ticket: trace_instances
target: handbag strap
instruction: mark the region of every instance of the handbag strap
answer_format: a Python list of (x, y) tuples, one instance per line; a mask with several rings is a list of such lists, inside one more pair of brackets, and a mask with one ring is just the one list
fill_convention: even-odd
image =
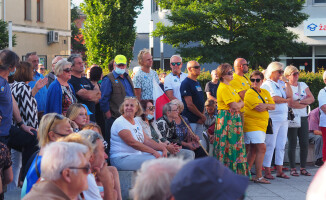
[(262, 100), (265, 105), (265, 101), (264, 100), (258, 92), (253, 88), (250, 89), (252, 89), (257, 93)]

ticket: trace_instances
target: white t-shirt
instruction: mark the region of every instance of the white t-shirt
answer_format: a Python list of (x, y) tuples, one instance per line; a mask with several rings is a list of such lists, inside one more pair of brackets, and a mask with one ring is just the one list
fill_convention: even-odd
[[(321, 106), (325, 105), (326, 103), (326, 88), (324, 88), (320, 90), (318, 96), (319, 108), (321, 108)], [(320, 113), (321, 113), (320, 117), (320, 121), (319, 126), (322, 127), (326, 127), (326, 114), (320, 109)]]
[(88, 190), (84, 191), (83, 192), (85, 199), (86, 200), (102, 200), (98, 186), (97, 186), (95, 178), (93, 174), (89, 174), (87, 177), (88, 185)]
[(181, 83), (188, 75), (186, 73), (182, 73), (181, 71), (180, 78), (176, 75), (173, 75), (172, 71), (171, 73), (166, 76), (164, 82), (164, 91), (173, 90), (173, 95), (178, 99), (181, 101), (182, 101), (181, 95), (180, 92), (180, 87)]
[[(287, 98), (286, 95), (285, 87), (285, 83), (279, 79), (277, 83), (269, 79), (262, 84), (261, 88), (268, 90), (270, 93), (271, 97), (278, 96), (283, 98)], [(286, 103), (283, 103), (279, 104), (275, 104), (275, 110), (272, 110), (268, 111), (269, 113), (270, 118), (274, 121), (286, 121), (288, 116), (288, 104)]]
[[(300, 92), (298, 91), (299, 87), (299, 86), (293, 86), (291, 85), (293, 96), (293, 100), (302, 100), (307, 97), (307, 95), (305, 91), (308, 86), (303, 82), (298, 82), (298, 85), (300, 84)], [(294, 114), (296, 114), (302, 117), (304, 117), (308, 116), (307, 112), (307, 108), (303, 108), (301, 109), (293, 109)]]
[(111, 128), (110, 150), (110, 157), (112, 158), (125, 156), (135, 154), (141, 154), (142, 152), (133, 148), (125, 143), (120, 137), (119, 135), (118, 135), (120, 131), (124, 130), (128, 130), (132, 132), (131, 133), (134, 139), (142, 143), (144, 142), (144, 136), (142, 128), (138, 121), (135, 120), (135, 125), (132, 124), (122, 116), (121, 116), (115, 120)]

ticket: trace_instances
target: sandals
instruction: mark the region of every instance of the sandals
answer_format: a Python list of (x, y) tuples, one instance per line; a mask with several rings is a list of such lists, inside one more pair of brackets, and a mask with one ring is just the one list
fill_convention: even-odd
[(276, 178), (270, 174), (265, 174), (264, 178), (268, 179), (273, 180)]
[(281, 174), (277, 175), (275, 176), (279, 178), (289, 179), (289, 178), (286, 174), (282, 172)]
[(300, 169), (301, 176), (302, 175), (307, 176), (311, 176), (311, 174), (305, 169)]
[(299, 176), (299, 174), (295, 168), (292, 168), (290, 172), (290, 175), (293, 176)]
[(268, 184), (271, 184), (268, 180), (263, 177), (261, 177), (259, 178), (254, 180), (254, 183)]

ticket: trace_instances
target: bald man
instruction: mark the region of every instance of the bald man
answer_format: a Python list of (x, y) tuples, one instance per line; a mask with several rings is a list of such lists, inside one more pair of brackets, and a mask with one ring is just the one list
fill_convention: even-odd
[(244, 97), (247, 90), (250, 89), (251, 84), (250, 82), (244, 75), (248, 72), (249, 66), (246, 60), (242, 58), (237, 58), (234, 62), (234, 68), (235, 72), (233, 75), (233, 79), (230, 83), (230, 84), (237, 92), (240, 96), (243, 101), (244, 99)]
[(201, 67), (197, 61), (189, 61), (187, 64), (188, 75), (180, 85), (180, 90), (181, 96), (184, 106), (183, 115), (188, 118), (191, 127), (193, 131), (199, 138), (202, 142), (205, 148), (205, 141), (203, 137), (203, 125), (206, 120), (204, 113), (204, 105), (205, 101), (204, 98), (204, 94), (199, 82), (198, 83), (197, 78), (201, 72)]

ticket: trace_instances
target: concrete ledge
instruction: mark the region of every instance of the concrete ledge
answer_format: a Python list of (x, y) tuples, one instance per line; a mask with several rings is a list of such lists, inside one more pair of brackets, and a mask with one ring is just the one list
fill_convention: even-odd
[(136, 175), (136, 171), (118, 171), (119, 175), (120, 185), (121, 189), (122, 197), (123, 200), (131, 199), (130, 191), (132, 188), (134, 184)]
[[(314, 144), (309, 144), (308, 148), (307, 163), (314, 163), (315, 161), (315, 155), (314, 148)], [(299, 141), (297, 141), (296, 153), (295, 160), (297, 164), (300, 163), (300, 152)], [(288, 141), (285, 146), (285, 149), (284, 162), (289, 162), (288, 153)]]

